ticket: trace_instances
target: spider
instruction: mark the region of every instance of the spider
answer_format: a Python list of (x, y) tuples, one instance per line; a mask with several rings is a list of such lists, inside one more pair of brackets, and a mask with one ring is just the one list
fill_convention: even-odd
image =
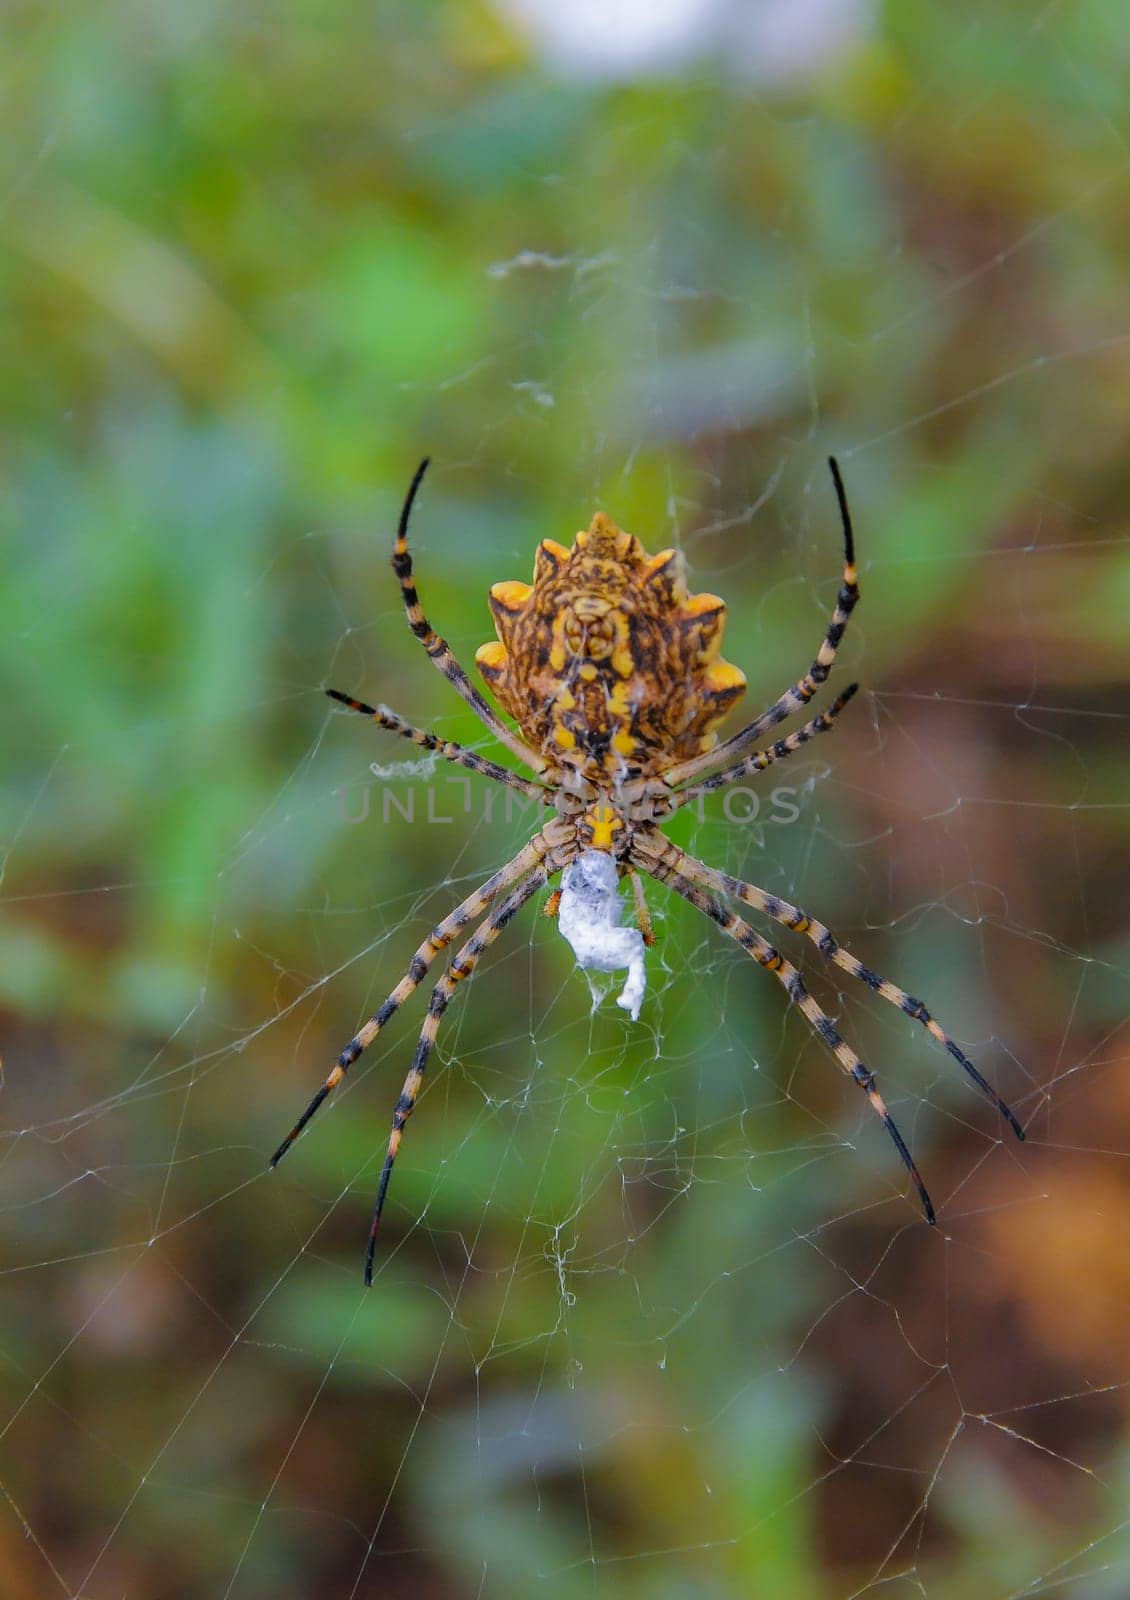
[[(736, 901), (811, 941), (823, 957), (928, 1029), (1022, 1141), (1026, 1135), (1015, 1115), (921, 1001), (864, 965), (823, 923), (787, 900), (694, 859), (665, 836), (660, 825), (687, 803), (784, 760), (814, 737), (830, 731), (859, 686), (852, 683), (822, 711), (783, 738), (760, 744), (781, 722), (805, 708), (828, 677), (859, 592), (851, 518), (839, 467), (829, 458), (846, 551), (842, 585), (823, 640), (809, 670), (762, 713), (719, 744), (716, 729), (745, 690), (744, 674), (720, 655), (726, 607), (714, 594), (689, 594), (682, 554), (670, 548), (653, 556), (599, 511), (569, 549), (547, 538), (537, 548), (533, 582), (494, 583), (489, 598), (498, 638), (477, 650), (476, 666), (518, 732), (489, 705), (423, 612), (414, 582), (407, 527), (429, 460), (417, 468), (402, 508), (392, 560), (412, 631), (436, 666), (504, 747), (536, 775), (531, 778), (331, 688), (331, 698), (428, 751), (541, 802), (552, 814), (517, 855), (493, 874), (431, 930), (390, 995), (353, 1037), (269, 1164), (276, 1166), (353, 1064), (420, 984), (436, 960), (472, 923), (478, 923), (434, 987), (414, 1057), (396, 1105), (368, 1237), (363, 1278), (371, 1285), (378, 1228), (404, 1128), (415, 1107), (443, 1015), (456, 989), (527, 901), (560, 872), (562, 880), (547, 904), (584, 968), (630, 971), (620, 1003), (637, 1018), (643, 993), (643, 947), (653, 941), (640, 874), (665, 883), (715, 923), (778, 982), (881, 1119), (917, 1190), (927, 1223), (936, 1224), (935, 1210), (917, 1167), (876, 1086), (876, 1079), (810, 994), (795, 965), (725, 901)], [(631, 879), (638, 927), (620, 928), (619, 878)]]

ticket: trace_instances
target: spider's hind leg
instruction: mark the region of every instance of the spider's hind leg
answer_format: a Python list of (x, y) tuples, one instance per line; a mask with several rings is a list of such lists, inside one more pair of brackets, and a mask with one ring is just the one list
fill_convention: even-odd
[(828, 678), (850, 618), (860, 596), (851, 518), (843, 483), (836, 460), (831, 456), (828, 463), (833, 479), (841, 520), (844, 544), (844, 564), (842, 580), (836, 603), (823, 640), (808, 671), (769, 707), (744, 728), (710, 751), (684, 762), (667, 774), (668, 781), (674, 785), (700, 776), (721, 762), (730, 764), (768, 731), (807, 705)]
[[(673, 792), (674, 805), (678, 808), (699, 797), (718, 790), (744, 777), (760, 773), (776, 762), (786, 759), (815, 737), (834, 728), (838, 716), (858, 691), (858, 684), (850, 684), (827, 708), (796, 730), (767, 748), (743, 756), (733, 764), (694, 783)], [(675, 780), (668, 773), (665, 780), (672, 784)]]
[(525, 763), (539, 773), (548, 763), (504, 723), (472, 683), (446, 641), (433, 629), (422, 608), (415, 585), (407, 535), (412, 508), (430, 459), (426, 457), (417, 468), (401, 511), (392, 562), (400, 586), (410, 628), (435, 665), (494, 735)]

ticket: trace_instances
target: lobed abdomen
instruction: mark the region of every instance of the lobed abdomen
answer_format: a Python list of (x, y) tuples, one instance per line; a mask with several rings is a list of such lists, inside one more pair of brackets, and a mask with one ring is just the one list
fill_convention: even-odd
[(527, 741), (557, 763), (576, 766), (594, 780), (654, 775), (714, 744), (715, 729), (744, 692), (744, 674), (720, 655), (726, 605), (717, 596), (687, 594), (682, 554), (671, 549), (651, 558), (636, 539), (598, 513), (588, 530), (578, 534), (572, 550), (548, 540), (539, 545), (533, 585), (510, 581), (493, 586), (490, 599), (499, 640), (480, 647), (476, 659), (484, 678)]

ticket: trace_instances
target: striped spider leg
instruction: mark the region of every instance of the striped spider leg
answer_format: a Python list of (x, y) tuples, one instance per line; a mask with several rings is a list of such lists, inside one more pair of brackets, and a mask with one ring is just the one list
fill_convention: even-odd
[(428, 656), (485, 725), (510, 751), (536, 772), (544, 771), (548, 764), (546, 758), (535, 751), (506, 725), (477, 689), (473, 686), (445, 640), (433, 630), (421, 607), (414, 582), (412, 562), (407, 540), (408, 526), (414, 501), (431, 458), (424, 457), (416, 471), (401, 510), (392, 562), (400, 587), (410, 628), (422, 644)]
[(638, 866), (671, 887), (736, 941), (757, 964), (774, 974), (817, 1035), (831, 1050), (842, 1068), (864, 1091), (873, 1110), (880, 1117), (916, 1187), (926, 1220), (932, 1226), (936, 1225), (936, 1212), (915, 1162), (875, 1085), (875, 1076), (841, 1037), (834, 1024), (809, 993), (797, 969), (740, 916), (727, 910), (720, 900), (667, 863), (662, 853), (652, 854), (644, 843), (635, 856)]
[[(670, 797), (660, 796), (661, 821), (694, 799), (718, 789), (744, 776), (758, 773), (791, 755), (814, 737), (833, 728), (837, 717), (858, 690), (858, 684), (850, 684), (826, 710), (812, 718), (800, 728), (767, 748), (743, 757), (732, 767), (674, 792)], [(655, 938), (641, 875), (630, 863), (625, 870), (630, 880), (636, 917), (645, 945), (654, 946)], [(558, 915), (562, 891), (559, 887), (550, 895), (543, 913), (552, 919)]]
[(404, 976), (379, 1008), (358, 1031), (338, 1057), (332, 1069), (294, 1126), (271, 1157), (270, 1166), (274, 1169), (330, 1094), (341, 1082), (347, 1071), (424, 979), (436, 958), (471, 922), (485, 913), (504, 890), (537, 869), (551, 847), (543, 829), (514, 858), (468, 896), (436, 926), (416, 951)]
[(716, 893), (736, 898), (795, 932), (806, 935), (824, 957), (924, 1027), (947, 1051), (1023, 1142), (1026, 1134), (1014, 1113), (922, 1003), (863, 964), (822, 923), (788, 901), (696, 860), (654, 829), (640, 829), (633, 859), (642, 869), (670, 885), (739, 942), (756, 961), (778, 977), (815, 1032), (830, 1047), (842, 1066), (866, 1092), (873, 1109), (880, 1115), (918, 1189), (927, 1221), (935, 1224), (934, 1209), (916, 1167), (899, 1132), (874, 1086), (874, 1077), (836, 1031), (831, 1021), (811, 997), (795, 967), (741, 918), (725, 909)]
[[(763, 771), (771, 765), (790, 756), (813, 738), (834, 728), (836, 719), (857, 692), (859, 686), (853, 682), (838, 696), (827, 709), (812, 718), (800, 728), (766, 748), (741, 757), (731, 766), (675, 791), (673, 795), (676, 809), (701, 796), (718, 790), (740, 779)], [(665, 774), (663, 779), (670, 782), (669, 775)]]
[(517, 912), (545, 883), (551, 872), (558, 869), (549, 861), (543, 861), (499, 903), (478, 927), (471, 938), (460, 950), (434, 988), (413, 1060), (396, 1105), (370, 1227), (366, 1252), (364, 1279), (366, 1286), (371, 1286), (377, 1234), (393, 1168), (401, 1143), (405, 1126), (414, 1109), (421, 1090), (427, 1065), (447, 1006), (458, 985), (472, 974), (482, 955), (498, 938)]
[(326, 689), (329, 697), (424, 749), (532, 798), (539, 798), (546, 804), (553, 804), (552, 792), (543, 784), (524, 777), (452, 741), (444, 740), (432, 733), (416, 728), (385, 706), (374, 707), (334, 689)]
[[(473, 921), (487, 912), (500, 893), (519, 881), (519, 898), (512, 907), (509, 898), (499, 910), (502, 920), (482, 924), (489, 934), (481, 948), (491, 944), (515, 910), (546, 880), (539, 864), (551, 846), (540, 832), (514, 857), (443, 919), (418, 948), (405, 974), (375, 1014), (358, 1030), (269, 1162), (274, 1169), (354, 1063), (423, 980), (438, 955)], [(428, 464), (426, 457), (415, 473), (401, 511), (393, 559), (410, 627), (431, 659), (493, 734), (534, 771), (543, 771), (548, 764), (506, 726), (470, 682), (448, 645), (431, 627), (419, 603), (406, 537), (412, 507)], [(417, 728), (385, 706), (374, 707), (332, 688), (329, 697), (424, 749), (524, 795), (552, 804), (552, 793), (544, 784), (524, 777), (456, 743)], [(366, 1282), (370, 1281), (376, 1228), (395, 1153), (391, 1141), (367, 1255)], [(403, 1094), (396, 1114), (403, 1117), (395, 1133), (396, 1145), (410, 1109), (403, 1111)], [(418, 1089), (423, 1070), (422, 1065), (414, 1080)], [(476, 946), (471, 968), (482, 951)]]
[(836, 460), (831, 456), (828, 461), (837, 497), (844, 540), (845, 566), (836, 605), (821, 646), (807, 673), (748, 725), (713, 749), (667, 769), (664, 774), (665, 781), (674, 786), (700, 776), (721, 763), (728, 764), (772, 728), (808, 704), (829, 675), (849, 619), (859, 599), (858, 575), (855, 560), (853, 528), (843, 483)]

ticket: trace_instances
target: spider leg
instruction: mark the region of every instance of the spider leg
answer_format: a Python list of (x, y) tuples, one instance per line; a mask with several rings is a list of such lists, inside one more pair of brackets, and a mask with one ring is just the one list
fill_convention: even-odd
[(385, 706), (373, 707), (333, 689), (326, 689), (326, 694), (334, 700), (375, 721), (382, 727), (410, 740), (419, 747), (435, 752), (444, 758), (534, 798), (541, 798), (549, 805), (553, 798), (545, 785), (525, 778), (451, 741), (446, 741), (429, 732), (416, 728)]
[(528, 766), (539, 773), (548, 763), (506, 725), (474, 686), (444, 639), (434, 632), (422, 609), (414, 583), (412, 562), (407, 543), (407, 533), (412, 507), (430, 459), (426, 457), (417, 468), (401, 512), (392, 560), (393, 567), (400, 585), (410, 627), (433, 662), (494, 735)]
[(483, 953), (494, 943), (520, 908), (544, 884), (552, 868), (544, 861), (501, 901), (475, 931), (472, 937), (461, 949), (433, 991), (413, 1061), (396, 1104), (384, 1163), (380, 1177), (367, 1245), (364, 1275), (365, 1286), (371, 1286), (377, 1234), (393, 1168), (407, 1122), (413, 1111), (421, 1089), (427, 1065), (446, 1008), (458, 984), (471, 975)]
[(715, 791), (745, 776), (760, 772), (776, 762), (785, 759), (814, 737), (833, 728), (837, 717), (858, 690), (858, 684), (850, 684), (829, 707), (795, 731), (766, 749), (755, 752), (742, 758), (736, 764), (675, 792), (676, 809), (698, 797)]
[(865, 1093), (871, 1106), (882, 1121), (916, 1187), (925, 1217), (930, 1226), (937, 1224), (934, 1208), (916, 1165), (875, 1084), (875, 1076), (840, 1035), (833, 1022), (810, 995), (797, 969), (740, 916), (727, 910), (715, 896), (694, 883), (689, 876), (669, 864), (666, 857), (642, 852), (634, 857), (637, 865), (672, 888), (717, 924), (759, 964), (777, 978), (813, 1030), (830, 1049), (843, 1069)]
[(328, 1096), (340, 1083), (351, 1066), (423, 980), (439, 952), (454, 940), (468, 923), (485, 912), (500, 892), (539, 865), (550, 847), (543, 834), (539, 832), (520, 853), (465, 899), (436, 926), (416, 951), (404, 976), (374, 1015), (369, 1018), (338, 1057), (335, 1064), (299, 1119), (271, 1157), (270, 1168), (275, 1167), (300, 1135)]
[(805, 706), (827, 679), (849, 619), (859, 598), (858, 576), (855, 563), (853, 529), (843, 483), (835, 458), (830, 457), (829, 462), (839, 506), (844, 539), (845, 561), (842, 582), (836, 605), (821, 646), (808, 672), (756, 719), (720, 745), (673, 768), (665, 776), (672, 785), (696, 778), (720, 762), (729, 762), (775, 726)]
[(634, 868), (629, 867), (628, 874), (630, 878), (637, 925), (646, 946), (651, 947), (655, 945), (655, 936), (642, 878)]
[(1018, 1140), (1025, 1141), (1026, 1133), (1011, 1109), (920, 1001), (869, 968), (835, 938), (828, 927), (798, 907), (753, 885), (717, 870), (687, 854), (660, 835), (667, 848), (663, 858), (691, 882), (738, 899), (795, 932), (806, 935), (822, 955), (911, 1018), (919, 1021), (946, 1050), (1012, 1129)]

